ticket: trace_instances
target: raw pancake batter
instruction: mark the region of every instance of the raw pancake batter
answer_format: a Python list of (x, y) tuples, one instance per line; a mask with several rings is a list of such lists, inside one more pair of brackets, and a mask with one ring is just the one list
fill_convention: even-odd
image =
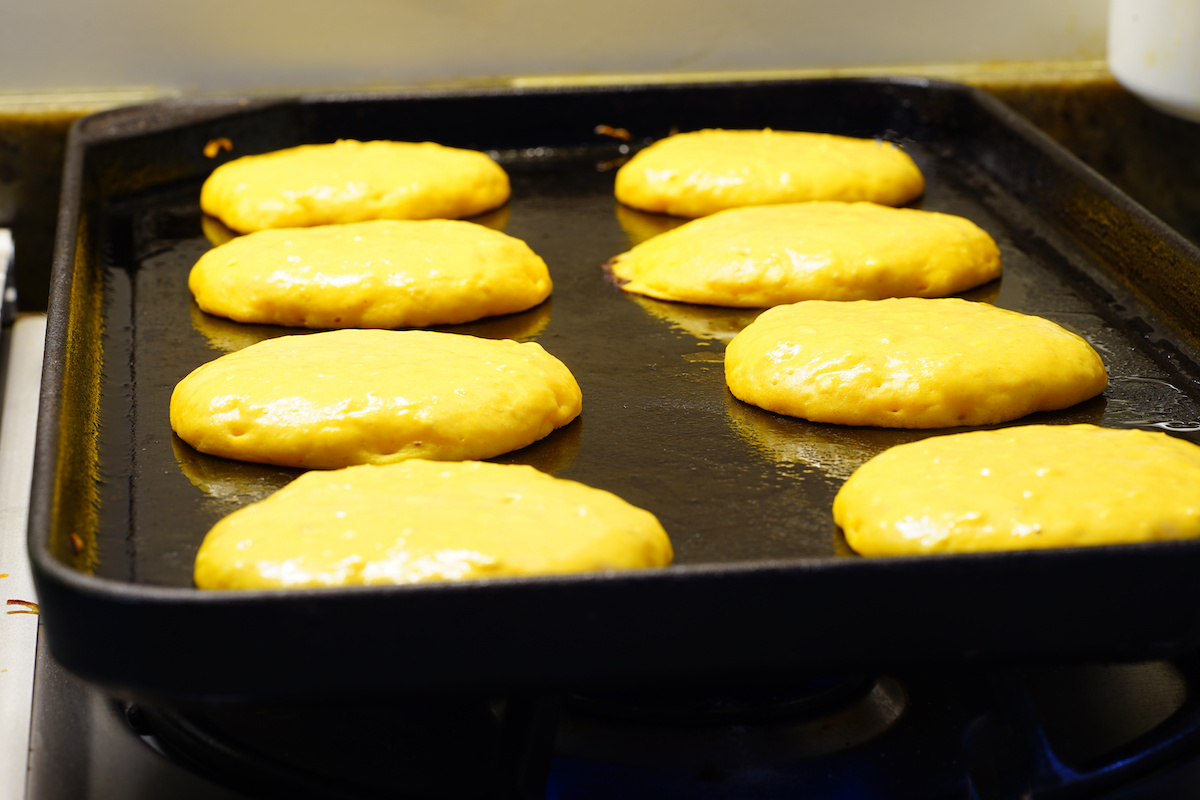
[(455, 219), (477, 215), (506, 203), (510, 193), (509, 179), (503, 169), (484, 153), (429, 143), (342, 140), (331, 144), (304, 145), (259, 155), (245, 156), (217, 167), (201, 187), (201, 208), (237, 232), (250, 232), (269, 228), (302, 227), (380, 219)]
[(373, 584), (397, 584), (664, 566), (672, 561), (672, 547), (657, 518), (608, 492), (546, 475), (529, 466), (472, 462), (452, 463), (415, 460), (385, 466), (363, 465), (330, 472), (308, 472), (267, 499), (234, 512), (211, 528), (198, 552), (194, 570), (195, 585), (206, 589), (318, 587)]
[(272, 338), (221, 357), (194, 370), (175, 387), (170, 404), (170, 424), (180, 438), (199, 451), (228, 458), (302, 468), (332, 469), (362, 463), (386, 463), (413, 458), (448, 460), (488, 458), (526, 446), (573, 420), (581, 411), (581, 391), (568, 368), (539, 345), (428, 331), (343, 330)]
[(924, 178), (911, 158), (892, 143), (816, 133), (764, 130), (730, 130), (709, 129), (665, 137), (637, 153), (617, 172), (615, 190), (617, 200), (636, 209), (685, 217), (698, 217), (733, 207), (818, 200), (867, 201), (894, 206), (905, 204), (924, 193)]
[(834, 517), (854, 551), (871, 556), (1006, 550), (1156, 541), (1200, 537), (1200, 447), (1162, 432), (1106, 429), (1090, 425), (1054, 426), (1036, 425), (935, 437), (891, 448), (860, 467), (841, 488), (833, 504)]
[(1103, 360), (1085, 340), (1050, 321), (957, 298), (898, 298), (874, 301), (807, 301), (766, 310), (733, 340), (725, 352), (726, 381), (734, 397), (770, 411), (819, 422), (901, 428), (927, 428), (990, 424), (1019, 418), (1031, 413), (1066, 408), (1101, 393), (1108, 383)]
[(553, 288), (547, 266), (523, 241), (470, 222), (447, 220), (381, 220), (297, 229), (266, 230), (242, 236), (206, 252), (191, 270), (188, 284), (201, 310), (241, 322), (317, 328), (361, 327), (392, 328), (463, 323), (484, 317), (523, 311), (544, 301)]
[(747, 207), (722, 211), (688, 223), (646, 241), (610, 261), (607, 268), (622, 290), (666, 300), (737, 307), (764, 307), (813, 299), (853, 300), (908, 296), (937, 297), (953, 294), (993, 280), (1000, 275), (1000, 251), (990, 236), (969, 220), (952, 215), (909, 209), (897, 209), (870, 203), (813, 202)]

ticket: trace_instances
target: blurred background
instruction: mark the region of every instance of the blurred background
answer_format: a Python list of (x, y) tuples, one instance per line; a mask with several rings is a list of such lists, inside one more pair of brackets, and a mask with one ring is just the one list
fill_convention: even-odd
[(692, 0), (614, 0), (586, 3), (516, 0), (217, 0), (184, 3), (147, 0), (6, 0), (0, 5), (5, 23), (0, 33), (0, 88), (16, 92), (148, 88), (163, 91), (284, 91), (322, 87), (357, 87), (528, 76), (877, 67), (881, 66), (1102, 59), (1105, 52), (1107, 0), (1014, 0), (1002, 3), (979, 0), (840, 0), (836, 3), (781, 0), (697, 3)]
[[(388, 90), (435, 85), (532, 85), (555, 83), (781, 78), (815, 75), (914, 74), (969, 83), (992, 91), (1188, 237), (1200, 241), (1200, 158), (1195, 155), (1196, 124), (1148, 106), (1115, 80), (1105, 61), (1111, 29), (1109, 0), (905, 0), (740, 0), (736, 3), (699, 3), (688, 0), (612, 0), (589, 3), (513, 0), (213, 0), (179, 4), (134, 0), (0, 0), (0, 226), (14, 229), (20, 297), (25, 308), (43, 305), (64, 142), (71, 121), (106, 108), (173, 97), (243, 94), (278, 95), (335, 90)], [(1143, 0), (1132, 3), (1134, 16), (1148, 4), (1200, 9), (1200, 0)]]

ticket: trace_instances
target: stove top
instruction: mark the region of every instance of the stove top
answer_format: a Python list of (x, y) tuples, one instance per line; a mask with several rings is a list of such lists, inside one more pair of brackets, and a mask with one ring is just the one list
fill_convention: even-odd
[(1182, 800), (1200, 796), (1200, 659), (1120, 664), (968, 665), (886, 669), (873, 674), (757, 677), (720, 685), (605, 687), (521, 696), (430, 696), (374, 699), (361, 703), (165, 709), (131, 705), (109, 697), (63, 670), (40, 641), (24, 543), (45, 318), (24, 314), (3, 327), (0, 440), (0, 575), (8, 613), (0, 632), (4, 664), (0, 664), (0, 796), (37, 800), (106, 800), (168, 797), (199, 800), (403, 798), (571, 798), (844, 798), (894, 800), (1049, 800), (1078, 797), (1118, 800)]
[(106, 800), (168, 797), (202, 800), (252, 800), (286, 794), (293, 798), (631, 798), (866, 798), (994, 800), (1085, 797), (1113, 800), (1179, 800), (1200, 796), (1200, 668), (1195, 661), (919, 669), (837, 677), (777, 676), (723, 686), (616, 687), (527, 697), (428, 697), (373, 700), (367, 704), (167, 710), (132, 706), (110, 698), (61, 669), (37, 638), (37, 616), (23, 603), (35, 601), (25, 558), (24, 539), (44, 317), (25, 314), (3, 330), (4, 400), (0, 428), (0, 569), (9, 612), (2, 628), (0, 796), (38, 800)]
[(342, 800), (373, 798), (708, 798), (894, 798), (908, 800), (1004, 800), (1084, 797), (1111, 800), (1179, 800), (1200, 796), (1200, 735), (1196, 732), (1198, 663), (1183, 661), (996, 668), (934, 668), (831, 680), (779, 679), (723, 690), (719, 687), (608, 689), (552, 696), (384, 698), (361, 703), (211, 708), (185, 712), (131, 706), (103, 695), (62, 670), (45, 651), (39, 653), (29, 781), (29, 800), (160, 797), (235, 800), (278, 797)]

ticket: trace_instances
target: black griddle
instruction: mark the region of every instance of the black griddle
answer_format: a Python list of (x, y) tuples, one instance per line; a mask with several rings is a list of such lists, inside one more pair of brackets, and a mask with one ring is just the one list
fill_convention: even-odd
[[(672, 132), (708, 127), (813, 130), (896, 141), (916, 158), (929, 187), (915, 206), (969, 217), (997, 238), (1004, 262), (1003, 279), (969, 295), (1053, 320), (1093, 342), (1112, 377), (1104, 396), (1061, 412), (1034, 415), (1012, 424), (1081, 422), (1152, 429), (1200, 442), (1200, 252), (991, 97), (971, 88), (916, 79), (855, 79), (554, 89), (508, 89), (169, 103), (113, 111), (80, 120), (71, 131), (58, 233), (30, 521), (30, 547), (46, 636), (64, 666), (119, 695), (165, 702), (498, 690), (669, 679), (707, 680), (786, 670), (833, 672), (915, 662), (1029, 658), (1142, 658), (1179, 654), (1200, 644), (1194, 583), (1200, 573), (1200, 542), (872, 560), (850, 554), (831, 519), (831, 498), (854, 466), (892, 445), (943, 432), (842, 428), (774, 415), (734, 400), (723, 385), (723, 346), (756, 312), (667, 303), (626, 295), (607, 282), (601, 264), (637, 241), (680, 221), (621, 208), (612, 198), (613, 170), (629, 152)], [(538, 341), (573, 370), (585, 394), (582, 417), (538, 444), (501, 458), (607, 489), (657, 514), (673, 539), (677, 561), (669, 569), (400, 587), (210, 593), (191, 587), (191, 561), (206, 530), (221, 516), (286, 484), (297, 472), (204, 456), (173, 437), (166, 412), (172, 386), (194, 367), (253, 340), (295, 331), (225, 322), (198, 312), (186, 288), (187, 271), (210, 243), (198, 204), (199, 186), (215, 165), (237, 156), (337, 138), (427, 140), (488, 151), (509, 171), (514, 186), (511, 204), (482, 220), (526, 241), (548, 262), (556, 287), (549, 303), (528, 312), (446, 330)], [(206, 157), (205, 145), (223, 137), (233, 148)], [(598, 125), (627, 129), (629, 143), (597, 131)]]

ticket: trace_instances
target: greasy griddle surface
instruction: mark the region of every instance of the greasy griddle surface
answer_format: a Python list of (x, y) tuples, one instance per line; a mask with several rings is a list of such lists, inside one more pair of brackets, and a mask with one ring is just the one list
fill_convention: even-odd
[[(834, 494), (853, 466), (890, 446), (930, 435), (930, 431), (876, 430), (817, 424), (765, 412), (734, 399), (725, 387), (722, 362), (725, 339), (754, 317), (755, 311), (674, 304), (627, 295), (606, 282), (602, 262), (631, 247), (637, 223), (652, 226), (670, 221), (616, 207), (612, 194), (613, 172), (600, 170), (595, 158), (512, 160), (513, 196), (502, 230), (526, 241), (549, 263), (555, 291), (546, 307), (487, 323), (444, 329), (487, 336), (513, 335), (538, 341), (573, 370), (584, 394), (582, 418), (537, 445), (496, 460), (534, 464), (555, 474), (609, 490), (657, 515), (671, 535), (678, 564), (718, 564), (782, 559), (847, 557), (829, 512)], [(141, 582), (190, 586), (192, 560), (205, 531), (222, 516), (292, 479), (297, 471), (234, 462), (200, 454), (171, 435), (168, 418), (169, 393), (186, 372), (233, 347), (267, 336), (305, 332), (265, 326), (243, 326), (205, 315), (194, 307), (185, 281), (192, 263), (211, 246), (203, 234), (194, 185), (145, 196), (127, 212), (135, 232), (134, 269), (111, 268), (110, 333), (128, 313), (133, 335), (108, 347), (110, 352), (127, 348), (132, 366), (132, 464), (118, 456), (127, 444), (105, 435), (108, 463), (132, 466), (131, 506), (101, 509), (103, 540), (97, 575)], [(910, 143), (907, 147), (927, 176), (929, 189), (916, 207), (961, 215), (984, 227), (1001, 245), (1004, 278), (973, 293), (1005, 308), (1044, 316), (1087, 338), (1104, 356), (1113, 378), (1103, 397), (1064, 411), (1037, 415), (1020, 421), (1185, 428), (1199, 416), (1163, 371), (1101, 316), (1069, 276), (1038, 257), (1015, 207), (1005, 207), (999, 187), (967, 183), (959, 166)], [(110, 422), (105, 434), (124, 434), (119, 417)]]
[[(773, 86), (468, 97), (440, 117), (436, 101), (408, 114), (410, 100), (345, 100), (276, 111), (218, 114), (185, 104), (150, 113), (149, 135), (139, 140), (145, 115), (137, 110), (97, 120), (99, 144), (75, 148), (96, 161), (66, 193), (67, 221), (90, 229), (92, 239), (60, 231), (59, 308), (91, 269), (103, 283), (96, 529), (81, 540), (91, 551), (86, 563), (67, 549), (69, 515), (49, 495), (79, 464), (39, 461), (30, 525), (38, 589), (56, 657), (70, 668), (127, 693), (193, 697), (486, 686), (855, 665), (883, 660), (1059, 653), (1143, 654), (1170, 651), (1197, 638), (1196, 607), (1183, 586), (1200, 559), (1195, 543), (871, 561), (848, 552), (829, 510), (836, 490), (857, 465), (890, 446), (943, 432), (836, 427), (771, 414), (733, 399), (723, 384), (723, 347), (756, 312), (676, 304), (627, 295), (607, 281), (602, 264), (648, 234), (680, 222), (619, 207), (611, 194), (619, 143), (593, 133), (595, 125), (629, 125), (637, 147), (671, 130), (748, 124), (882, 137), (901, 142), (927, 176), (927, 192), (913, 206), (966, 216), (994, 236), (1002, 250), (1003, 277), (967, 296), (1052, 320), (1085, 337), (1103, 355), (1111, 380), (1103, 396), (1067, 410), (1030, 416), (1013, 424), (1082, 422), (1159, 430), (1200, 442), (1194, 364), (1140, 295), (1126, 288), (1093, 244), (1082, 247), (1055, 216), (1031, 205), (1022, 169), (1042, 195), (1079, 196), (1078, 165), (1043, 141), (1029, 149), (1001, 126), (958, 88), (863, 82)], [(295, 330), (232, 323), (198, 312), (186, 287), (188, 269), (209, 246), (198, 205), (199, 185), (214, 163), (197, 156), (205, 139), (230, 136), (235, 156), (298, 142), (388, 136), (475, 146), (492, 152), (512, 176), (513, 200), (484, 220), (525, 241), (547, 261), (554, 283), (552, 299), (535, 310), (446, 330), (537, 341), (571, 368), (584, 392), (582, 417), (533, 446), (500, 458), (606, 489), (657, 515), (675, 543), (676, 563), (665, 570), (404, 587), (262, 593), (205, 593), (191, 588), (192, 560), (207, 529), (222, 516), (285, 485), (297, 472), (198, 454), (171, 434), (168, 418), (169, 393), (184, 374), (230, 349)], [(40, 434), (43, 451), (67, 452), (55, 428), (88, 410), (74, 395), (76, 374), (52, 374)], [(1158, 235), (1118, 203), (1109, 256), (1133, 252), (1123, 237)], [(74, 330), (52, 314), (50, 362), (56, 365)], [(566, 123), (494, 114), (509, 105), (559, 112)], [(839, 122), (825, 117), (867, 102), (872, 110)], [(852, 95), (854, 104), (805, 104), (812, 90), (823, 103)], [(463, 134), (463, 117), (475, 114), (481, 134)], [(106, 192), (106, 186), (128, 180), (130, 190)]]

